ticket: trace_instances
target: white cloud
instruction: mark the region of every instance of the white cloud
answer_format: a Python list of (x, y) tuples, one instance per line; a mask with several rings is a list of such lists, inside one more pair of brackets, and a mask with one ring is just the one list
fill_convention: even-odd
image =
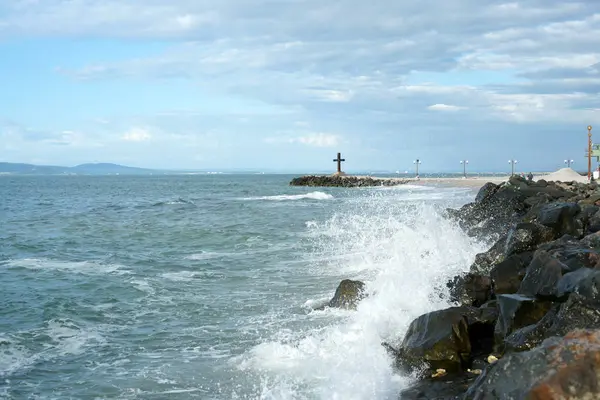
[(316, 133), (308, 135), (299, 137), (294, 139), (294, 141), (305, 145), (319, 147), (331, 147), (339, 145), (340, 141), (340, 137), (337, 135), (322, 133)]
[[(97, 117), (108, 122), (96, 125), (93, 139), (89, 133), (73, 135), (23, 130), (20, 134), (29, 143), (35, 140), (58, 143), (96, 141), (123, 145), (121, 141), (150, 142), (158, 148), (210, 148), (214, 154), (227, 154), (227, 146), (251, 147), (271, 143), (293, 144), (311, 153), (315, 148), (340, 146), (343, 138), (330, 132), (344, 132), (344, 139), (368, 138), (368, 144), (375, 149), (388, 149), (391, 138), (398, 138), (406, 149), (441, 142), (446, 130), (457, 129), (459, 116), (461, 131), (480, 131), (477, 126), (497, 127), (496, 136), (508, 134), (502, 127), (524, 124), (523, 132), (547, 132), (539, 126), (598, 124), (600, 103), (600, 3), (596, 0), (459, 0), (410, 2), (345, 0), (342, 4), (313, 0), (282, 1), (254, 0), (132, 0), (125, 2), (118, 0), (14, 0), (0, 5), (0, 39), (49, 38), (106, 39), (132, 47), (132, 56), (121, 48), (114, 55), (105, 47), (90, 57), (83, 53), (72, 61), (65, 59), (56, 70), (84, 86), (98, 78), (126, 87), (134, 78), (139, 84), (160, 86), (158, 91), (172, 95), (152, 99), (152, 116), (129, 104), (118, 117), (110, 113)], [(211, 103), (213, 94), (220, 111), (207, 111), (196, 104)], [(180, 100), (185, 111), (171, 110), (173, 97)], [(175, 96), (183, 78), (187, 83), (182, 97)], [(428, 132), (427, 136), (410, 134), (414, 126)], [(176, 79), (176, 85), (156, 85), (166, 79)], [(206, 161), (213, 155), (207, 152), (201, 155)], [(145, 46), (157, 38), (156, 46)]]
[(341, 136), (339, 135), (319, 132), (307, 133), (300, 136), (291, 136), (288, 134), (272, 137), (268, 137), (264, 139), (265, 143), (273, 144), (284, 143), (293, 144), (295, 143), (315, 147), (333, 147), (339, 145), (341, 142)]
[(142, 142), (150, 140), (152, 136), (146, 129), (135, 127), (129, 130), (123, 134), (121, 138), (125, 141), (136, 142)]
[(456, 105), (439, 104), (435, 104), (428, 107), (427, 108), (431, 110), (440, 111), (456, 111), (465, 109), (465, 107), (455, 106)]

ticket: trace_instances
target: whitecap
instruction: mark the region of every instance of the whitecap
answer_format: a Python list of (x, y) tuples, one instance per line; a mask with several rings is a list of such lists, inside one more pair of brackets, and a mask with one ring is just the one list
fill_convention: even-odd
[(131, 272), (123, 268), (124, 266), (116, 264), (107, 264), (90, 261), (70, 261), (54, 260), (42, 258), (26, 258), (24, 259), (16, 259), (5, 261), (9, 268), (22, 268), (34, 270), (40, 270), (68, 272), (91, 275), (114, 274), (121, 275), (128, 274)]
[[(388, 191), (359, 199), (355, 204), (344, 204), (345, 208), (328, 220), (307, 225), (314, 246), (319, 250), (309, 257), (317, 261), (306, 273), (313, 276), (321, 276), (330, 299), (339, 280), (347, 278), (359, 279), (365, 282), (368, 296), (358, 304), (356, 311), (332, 309), (309, 313), (308, 318), (320, 318), (329, 314), (329, 323), (324, 326), (314, 325), (284, 333), (282, 329), (231, 362), (244, 372), (254, 371), (265, 377), (274, 377), (269, 390), (282, 393), (295, 387), (292, 398), (344, 399), (378, 399), (397, 398), (399, 391), (408, 384), (410, 378), (398, 375), (393, 367), (393, 360), (381, 344), (385, 341), (397, 344), (402, 338), (412, 320), (421, 314), (448, 306), (445, 283), (452, 276), (467, 271), (476, 254), (484, 250), (484, 245), (470, 238), (454, 223), (443, 218), (439, 208), (425, 201), (402, 202), (403, 191)], [(321, 304), (327, 294), (323, 292), (323, 300), (309, 300), (304, 303), (305, 307), (311, 308)]]
[(318, 191), (307, 193), (306, 194), (284, 195), (263, 196), (259, 197), (254, 197), (244, 198), (241, 200), (256, 200), (279, 201), (307, 200), (330, 200), (335, 199), (333, 195)]

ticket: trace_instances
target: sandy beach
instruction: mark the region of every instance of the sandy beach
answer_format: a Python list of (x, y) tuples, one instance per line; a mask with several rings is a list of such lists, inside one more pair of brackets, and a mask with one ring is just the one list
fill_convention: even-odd
[[(430, 178), (432, 177), (418, 178), (412, 177), (412, 178), (380, 177), (372, 176), (371, 178), (380, 180), (399, 181), (403, 182), (408, 181), (412, 184), (418, 185), (419, 184), (426, 185), (467, 187), (478, 188), (489, 182), (499, 184), (508, 180), (510, 176), (481, 176), (471, 177), (463, 178), (465, 177)], [(367, 176), (357, 175), (356, 178), (367, 178)]]
[[(418, 178), (414, 177), (410, 178), (376, 178), (383, 180), (407, 180), (412, 184), (419, 184), (428, 185), (428, 184), (448, 186), (478, 188), (482, 187), (485, 183), (490, 182), (497, 184), (505, 182), (510, 178), (510, 175), (500, 176), (484, 176), (460, 177), (433, 178), (427, 177)], [(563, 168), (553, 172), (543, 172), (535, 174), (533, 180), (536, 181), (542, 179), (549, 181), (553, 181), (570, 182), (574, 181), (582, 183), (588, 183), (587, 176), (583, 176), (570, 168)]]

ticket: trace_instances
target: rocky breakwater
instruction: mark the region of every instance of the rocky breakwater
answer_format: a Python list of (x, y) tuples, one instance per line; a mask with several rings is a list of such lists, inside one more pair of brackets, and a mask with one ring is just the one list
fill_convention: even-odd
[[(449, 217), (455, 219), (469, 235), (494, 238), (488, 252), (477, 255), (469, 271), (447, 282), (452, 307), (421, 315), (411, 323), (405, 335), (383, 345), (392, 356), (399, 371), (415, 378), (412, 385), (399, 394), (400, 399), (581, 399), (600, 398), (600, 188), (595, 184), (538, 181), (529, 182), (514, 176), (508, 182), (498, 185), (488, 183), (482, 188), (474, 201), (458, 210), (447, 210)], [(332, 299), (328, 306), (352, 308), (364, 297), (361, 283), (347, 280), (337, 289), (336, 298), (345, 293), (344, 301)]]
[(589, 184), (545, 181), (528, 182), (518, 177), (513, 177), (502, 185), (487, 184), (481, 189), (474, 202), (447, 213), (471, 235), (496, 238), (487, 252), (477, 255), (468, 273), (456, 277), (447, 284), (454, 307), (422, 315), (413, 321), (399, 347), (386, 346), (394, 355), (399, 369), (418, 378), (414, 385), (401, 394), (401, 399), (571, 399), (600, 398), (600, 189), (596, 183)]
[(309, 175), (292, 179), (289, 185), (296, 186), (327, 187), (359, 187), (382, 186), (394, 186), (407, 183), (409, 180), (405, 179), (391, 178), (382, 178), (364, 177), (341, 175), (323, 175), (321, 176)]

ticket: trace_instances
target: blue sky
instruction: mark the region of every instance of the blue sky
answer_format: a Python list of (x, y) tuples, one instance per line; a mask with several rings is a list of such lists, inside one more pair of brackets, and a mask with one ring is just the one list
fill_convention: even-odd
[(245, 168), (273, 171), (334, 169), (333, 157), (339, 150), (347, 160), (345, 170), (412, 170), (414, 158), (422, 159), (421, 171), (461, 171), (461, 159), (468, 159), (471, 171), (508, 171), (510, 158), (519, 159), (519, 170), (551, 170), (561, 167), (565, 158), (574, 158), (576, 167), (585, 168), (586, 125), (593, 125), (600, 144), (600, 3), (596, 0), (575, 1), (533, 0), (520, 1), (428, 0), (398, 2), (393, 0), (323, 2), (316, 0), (129, 0), (0, 0), (0, 161), (71, 165), (87, 162), (112, 162), (143, 167), (223, 170)]

